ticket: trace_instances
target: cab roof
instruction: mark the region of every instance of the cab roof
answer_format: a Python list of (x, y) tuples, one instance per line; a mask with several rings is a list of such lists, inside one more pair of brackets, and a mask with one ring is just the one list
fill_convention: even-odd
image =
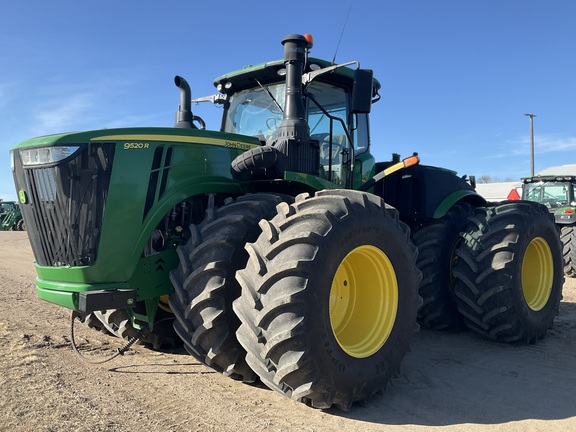
[[(284, 76), (280, 73), (285, 67), (283, 59), (279, 60), (247, 66), (239, 70), (234, 71), (221, 76), (215, 79), (214, 86), (217, 87), (220, 83), (223, 87), (226, 83), (230, 83), (235, 90), (249, 88), (258, 85), (256, 79), (262, 84), (269, 84), (284, 81)], [(352, 87), (354, 76), (354, 69), (347, 67), (341, 67), (331, 72), (316, 78), (321, 81), (338, 84), (347, 87)], [(304, 72), (305, 73), (334, 65), (334, 63), (325, 60), (309, 57)], [(380, 83), (374, 78), (374, 86), (376, 90), (380, 88)]]

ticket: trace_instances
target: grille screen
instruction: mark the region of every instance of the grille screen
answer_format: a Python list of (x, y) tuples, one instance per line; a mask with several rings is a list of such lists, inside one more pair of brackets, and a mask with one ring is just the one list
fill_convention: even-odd
[(93, 264), (96, 259), (99, 239), (105, 209), (114, 152), (115, 144), (90, 144), (84, 146), (71, 157), (53, 166), (24, 168), (17, 154), (15, 156), (15, 170), (14, 174), (17, 191), (23, 190), (27, 195), (29, 203), (21, 206), (28, 233), (36, 261), (40, 266), (84, 266)]

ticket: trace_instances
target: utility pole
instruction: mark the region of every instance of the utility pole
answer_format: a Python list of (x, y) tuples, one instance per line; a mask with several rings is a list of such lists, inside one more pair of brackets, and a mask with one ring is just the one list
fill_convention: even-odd
[(531, 176), (534, 176), (534, 137), (533, 118), (537, 116), (536, 115), (531, 113), (527, 113), (526, 116), (530, 117), (530, 132), (531, 152)]

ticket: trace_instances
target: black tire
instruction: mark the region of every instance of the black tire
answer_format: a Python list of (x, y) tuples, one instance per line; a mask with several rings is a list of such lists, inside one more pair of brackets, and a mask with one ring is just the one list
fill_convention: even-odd
[(94, 313), (78, 313), (78, 320), (85, 325), (94, 330), (99, 331), (108, 335), (111, 335), (100, 320), (96, 317)]
[(561, 239), (563, 246), (564, 268), (564, 274), (569, 277), (576, 278), (576, 233), (575, 226), (563, 226), (561, 229)]
[(419, 287), (419, 294), (424, 301), (418, 312), (418, 322), (423, 326), (437, 330), (452, 329), (460, 329), (464, 327), (463, 319), (459, 312), (454, 294), (455, 279), (453, 275), (453, 270), (457, 260), (455, 251), (461, 240), (460, 233), (467, 224), (467, 219), (475, 212), (469, 204), (459, 203), (452, 207), (442, 218), (434, 220), (412, 234), (412, 239), (418, 250), (417, 266), (422, 271), (423, 277)]
[(276, 205), (282, 201), (281, 197), (271, 194), (254, 194), (239, 197), (236, 201), (228, 199), (223, 206), (209, 210), (202, 224), (190, 226), (191, 236), (188, 242), (177, 249), (180, 261), (180, 266), (169, 274), (175, 291), (170, 298), (170, 305), (177, 319), (174, 323), (174, 328), (182, 340), (187, 351), (204, 364), (229, 377), (246, 382), (255, 382), (258, 378), (245, 361), (245, 351), (237, 342), (235, 333), (240, 323), (232, 310), (232, 301), (240, 295), (240, 288), (235, 279), (235, 274), (238, 269), (244, 267), (248, 259), (248, 255), (244, 247), (247, 242), (256, 240), (261, 231), (258, 222), (264, 218), (271, 218), (276, 212)]
[(562, 248), (557, 228), (546, 207), (536, 203), (514, 201), (487, 208), (479, 208), (463, 234), (463, 240), (456, 252), (459, 258), (455, 271), (456, 281), (455, 292), (459, 309), (469, 328), (489, 338), (502, 342), (528, 344), (543, 338), (552, 324), (557, 313), (562, 293), (563, 278), (563, 267)]
[(283, 167), (285, 163), (286, 156), (275, 147), (269, 146), (260, 146), (242, 153), (232, 161), (230, 171), (233, 177), (238, 180), (261, 179), (269, 179), (282, 177), (284, 172)]
[(392, 375), (398, 371), (401, 361), (407, 352), (416, 321), (418, 302), (417, 288), (421, 275), (415, 264), (418, 250), (411, 243), (408, 227), (398, 220), (398, 213), (377, 196), (352, 190), (319, 191), (314, 198), (304, 194), (297, 196), (295, 204), (278, 206), (278, 214), (263, 227), (263, 232), (255, 243), (247, 245), (250, 257), (246, 268), (237, 272), (237, 278), (242, 288), (241, 296), (232, 305), (242, 324), (237, 332), (238, 339), (247, 352), (246, 360), (269, 388), (317, 408), (328, 408), (333, 405), (347, 411), (355, 401), (366, 403), (374, 393), (381, 392)]
[[(153, 331), (145, 334), (141, 337), (138, 343), (144, 345), (150, 346), (153, 350), (158, 350), (162, 348), (173, 348), (181, 345), (180, 341), (173, 329), (174, 314), (159, 308), (156, 314), (154, 327)], [(139, 331), (133, 325), (128, 311), (124, 309), (113, 309), (111, 310), (96, 311), (92, 313), (103, 325), (106, 330), (113, 335), (122, 339), (129, 340), (138, 335)]]
[(26, 231), (26, 228), (25, 223), (23, 219), (21, 219), (17, 222), (16, 226), (16, 230), (19, 231)]

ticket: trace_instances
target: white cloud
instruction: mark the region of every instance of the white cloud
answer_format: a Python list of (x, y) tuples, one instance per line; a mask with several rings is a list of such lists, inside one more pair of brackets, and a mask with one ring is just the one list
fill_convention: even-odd
[(563, 152), (568, 151), (572, 151), (576, 150), (576, 137), (561, 138), (549, 137), (541, 137), (535, 136), (535, 150), (539, 153)]
[(35, 113), (35, 129), (41, 131), (42, 134), (57, 132), (63, 132), (77, 124), (79, 119), (83, 117), (93, 106), (91, 94), (76, 94), (65, 98), (57, 99), (46, 102), (40, 107), (40, 112)]
[(135, 116), (125, 116), (121, 113), (135, 98), (139, 80), (127, 81), (125, 73), (117, 73), (110, 76), (103, 76), (85, 80), (81, 82), (68, 83), (63, 76), (55, 75), (46, 80), (43, 86), (39, 87), (34, 99), (36, 105), (32, 108), (33, 128), (31, 135), (41, 135), (106, 127), (109, 128), (119, 126), (139, 125), (155, 115)]
[[(552, 153), (559, 153), (572, 151), (576, 151), (576, 137), (561, 137), (541, 135), (535, 135), (534, 140), (534, 152), (539, 154)], [(523, 156), (530, 155), (531, 151), (530, 140), (528, 137), (515, 140), (507, 140), (502, 146), (500, 151), (492, 154), (486, 152), (485, 159), (502, 158), (507, 158), (517, 156)]]

